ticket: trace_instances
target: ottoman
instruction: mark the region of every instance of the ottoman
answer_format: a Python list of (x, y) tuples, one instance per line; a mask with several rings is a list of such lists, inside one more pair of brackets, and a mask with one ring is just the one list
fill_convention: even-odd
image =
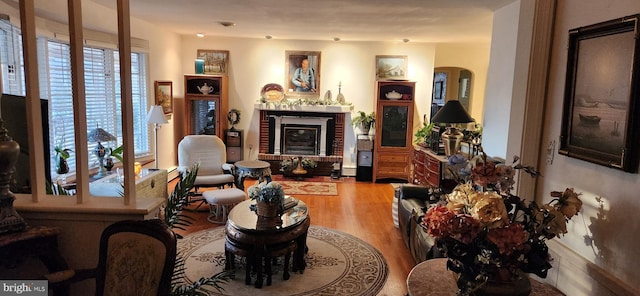
[(233, 206), (245, 200), (246, 198), (244, 191), (236, 188), (226, 188), (224, 189), (210, 190), (202, 193), (203, 198), (205, 199), (210, 206), (210, 213), (207, 219), (210, 223), (225, 224), (226, 222), (228, 213)]

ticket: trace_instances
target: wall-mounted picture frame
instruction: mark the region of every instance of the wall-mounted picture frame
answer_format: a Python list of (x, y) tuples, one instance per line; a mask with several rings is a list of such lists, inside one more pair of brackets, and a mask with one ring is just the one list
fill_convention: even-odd
[(640, 95), (640, 40), (635, 36), (640, 29), (638, 24), (639, 14), (570, 30), (562, 125), (559, 154), (568, 156), (628, 172), (637, 172), (640, 143)]
[(229, 52), (228, 50), (218, 50), (198, 49), (196, 58), (204, 61), (204, 74), (222, 75), (226, 75), (228, 70)]
[(405, 55), (376, 55), (376, 80), (407, 80), (407, 75), (408, 57)]
[(318, 97), (320, 92), (321, 64), (321, 51), (285, 51), (285, 81), (284, 85), (288, 95), (307, 96)]
[(154, 85), (155, 105), (159, 105), (162, 106), (163, 111), (165, 115), (173, 114), (173, 109), (172, 86), (172, 81), (154, 81)]

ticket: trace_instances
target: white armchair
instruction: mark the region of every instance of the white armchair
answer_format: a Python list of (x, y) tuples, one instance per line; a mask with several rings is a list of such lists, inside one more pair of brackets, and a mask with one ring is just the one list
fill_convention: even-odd
[(215, 187), (222, 188), (226, 185), (232, 187), (234, 183), (234, 176), (232, 175), (233, 165), (226, 163), (226, 147), (223, 141), (219, 137), (211, 135), (188, 135), (183, 138), (178, 145), (178, 170), (181, 176), (184, 176), (187, 172), (194, 164), (199, 163), (199, 170), (194, 183), (195, 195), (202, 195), (197, 191), (201, 187)]

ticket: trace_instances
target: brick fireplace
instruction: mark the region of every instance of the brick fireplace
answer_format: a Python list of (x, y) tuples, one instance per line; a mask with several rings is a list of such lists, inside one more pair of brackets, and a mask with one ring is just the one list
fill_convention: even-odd
[(258, 104), (256, 109), (260, 109), (259, 153), (258, 159), (270, 162), (273, 174), (279, 173), (280, 161), (294, 157), (301, 156), (318, 162), (318, 167), (315, 171), (315, 175), (330, 175), (333, 163), (342, 163), (344, 148), (345, 113), (350, 111), (348, 107), (338, 106), (304, 106), (297, 108), (284, 110), (261, 108)]

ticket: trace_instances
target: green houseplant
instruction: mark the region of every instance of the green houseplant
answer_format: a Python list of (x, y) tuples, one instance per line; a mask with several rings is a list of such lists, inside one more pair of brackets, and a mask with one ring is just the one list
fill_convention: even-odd
[(371, 112), (370, 114), (367, 114), (363, 111), (358, 111), (356, 117), (355, 115), (352, 119), (352, 124), (354, 127), (358, 127), (362, 130), (362, 134), (368, 134), (371, 127), (375, 122), (375, 112)]
[(69, 167), (67, 161), (66, 161), (70, 156), (71, 149), (64, 148), (64, 137), (62, 137), (59, 143), (54, 147), (55, 153), (56, 151), (55, 157), (56, 173), (60, 174), (61, 175), (65, 174), (69, 172)]
[(277, 182), (269, 182), (263, 181), (248, 188), (248, 194), (249, 198), (256, 201), (256, 212), (258, 216), (267, 217), (276, 217), (284, 212), (284, 203), (285, 193), (282, 185)]

